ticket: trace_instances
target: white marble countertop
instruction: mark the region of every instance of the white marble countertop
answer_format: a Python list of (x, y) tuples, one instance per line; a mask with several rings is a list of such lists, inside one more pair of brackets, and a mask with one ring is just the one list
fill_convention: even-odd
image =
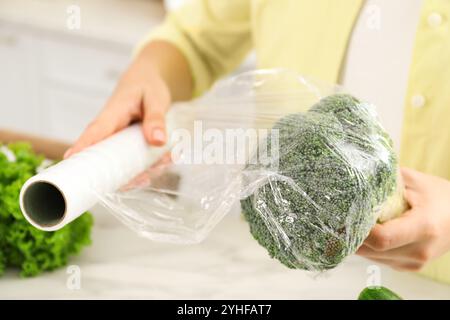
[[(229, 215), (213, 231), (211, 235), (201, 244), (185, 246), (156, 243), (139, 237), (130, 231), (111, 216), (97, 209), (92, 245), (69, 262), (80, 267), (81, 275), (81, 288), (77, 290), (69, 290), (66, 284), (69, 276), (64, 268), (53, 272), (49, 272), (35, 278), (20, 279), (16, 271), (9, 270), (0, 280), (0, 299), (38, 298), (43, 299), (123, 299), (354, 299), (366, 284), (367, 268), (371, 263), (358, 257), (352, 257), (335, 270), (315, 278), (303, 271), (288, 269), (276, 261), (269, 258), (265, 250), (252, 239), (245, 222), (236, 214)], [(397, 272), (381, 267), (381, 283), (399, 293), (406, 299), (450, 299), (450, 286), (440, 284), (413, 274)]]
[[(110, 41), (133, 46), (153, 27), (162, 21), (164, 14), (163, 2), (158, 0), (1, 0), (0, 5), (0, 20), (49, 31)], [(81, 19), (80, 29), (73, 30), (67, 29), (68, 8), (73, 5), (79, 6)]]

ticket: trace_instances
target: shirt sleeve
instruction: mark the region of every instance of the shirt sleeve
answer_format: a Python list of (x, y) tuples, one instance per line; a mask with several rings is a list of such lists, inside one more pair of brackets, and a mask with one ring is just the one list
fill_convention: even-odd
[(250, 0), (192, 0), (167, 15), (164, 22), (143, 39), (136, 49), (136, 52), (151, 41), (158, 40), (166, 41), (176, 46), (188, 61), (192, 74), (194, 86), (193, 97), (199, 96), (209, 88), (220, 77), (230, 72), (240, 64), (251, 48), (250, 21)]

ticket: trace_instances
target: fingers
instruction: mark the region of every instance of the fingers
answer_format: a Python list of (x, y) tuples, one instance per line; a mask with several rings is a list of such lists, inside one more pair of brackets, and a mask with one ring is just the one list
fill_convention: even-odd
[(161, 87), (157, 94), (153, 94), (149, 89), (145, 91), (143, 99), (143, 109), (144, 113), (143, 122), (143, 127), (144, 135), (150, 145), (160, 146), (165, 144), (167, 139), (165, 120), (165, 116), (170, 104), (170, 95)]
[(405, 213), (400, 217), (381, 224), (377, 224), (372, 230), (362, 246), (358, 249), (357, 254), (376, 261), (384, 260), (384, 263), (398, 270), (418, 271), (434, 257), (430, 244), (433, 240), (430, 236), (430, 227), (432, 224), (425, 222), (420, 212), (413, 208)]
[(120, 191), (125, 192), (129, 190), (140, 188), (143, 188), (149, 186), (151, 181), (149, 173), (147, 171), (143, 171), (145, 172), (142, 172), (132, 179), (125, 185), (120, 188)]
[(390, 259), (373, 258), (365, 257), (368, 259), (377, 263), (389, 266), (395, 270), (405, 272), (403, 271), (415, 272), (420, 271), (423, 267), (423, 265), (419, 263), (402, 261)]
[(67, 150), (64, 155), (64, 159), (65, 159), (89, 146), (98, 142), (104, 139), (127, 126), (131, 120), (131, 117), (124, 112), (119, 108), (106, 107), (102, 112), (86, 129), (81, 135), (72, 147)]
[[(388, 265), (399, 270), (417, 271), (424, 267), (429, 261), (439, 255), (441, 251), (438, 245), (442, 237), (442, 228), (441, 221), (436, 214), (440, 211), (440, 207), (432, 205), (437, 201), (430, 189), (440, 190), (434, 187), (435, 180), (424, 174), (408, 168), (402, 168), (401, 171), (405, 187), (404, 195), (411, 208), (398, 218), (386, 222), (382, 224), (377, 224), (372, 230), (362, 246), (358, 249), (357, 254), (365, 257)], [(440, 196), (441, 199), (446, 196)]]
[(114, 132), (114, 128), (102, 120), (96, 120), (91, 123), (81, 135), (72, 147), (67, 150), (64, 155), (64, 159), (65, 159), (78, 152), (93, 144), (105, 138), (110, 135)]
[(356, 254), (371, 260), (388, 265), (398, 270), (405, 271), (419, 271), (431, 258), (428, 251), (425, 246), (419, 246), (415, 244), (411, 244), (404, 247), (394, 249), (383, 252), (376, 251), (365, 245), (363, 245), (357, 250)]
[(416, 241), (422, 237), (422, 233), (420, 219), (419, 215), (415, 214), (414, 209), (411, 209), (398, 218), (388, 221), (382, 224), (376, 224), (372, 229), (369, 235), (363, 243), (375, 251), (384, 251), (389, 250), (403, 246), (415, 241)]
[(121, 92), (114, 95), (107, 104), (96, 120), (91, 123), (82, 134), (71, 148), (65, 152), (64, 159), (79, 151), (106, 138), (129, 125), (133, 120), (142, 119), (143, 125), (144, 135), (149, 144), (160, 146), (166, 143), (165, 115), (170, 103), (170, 94), (164, 85), (155, 85), (156, 89), (134, 90), (128, 94)]
[(421, 259), (413, 254), (414, 250), (414, 245), (410, 245), (385, 251), (377, 251), (373, 249), (368, 246), (363, 244), (357, 251), (357, 254), (363, 256), (367, 258), (374, 259), (395, 260), (400, 261), (398, 260), (413, 262), (419, 262)]

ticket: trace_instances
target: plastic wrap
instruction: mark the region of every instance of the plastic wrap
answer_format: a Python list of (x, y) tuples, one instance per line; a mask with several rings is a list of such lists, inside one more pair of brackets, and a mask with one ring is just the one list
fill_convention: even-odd
[[(403, 189), (391, 140), (378, 121), (374, 106), (356, 99), (337, 86), (319, 83), (287, 70), (273, 69), (248, 72), (220, 82), (204, 97), (189, 103), (174, 105), (167, 116), (170, 140), (164, 150), (150, 160), (146, 154), (145, 169), (128, 177), (128, 181), (113, 190), (98, 187), (94, 180), (86, 190), (105, 206), (119, 219), (138, 234), (153, 240), (180, 243), (195, 243), (201, 241), (226, 214), (241, 206), (254, 238), (269, 251), (270, 255), (290, 267), (312, 270), (324, 270), (335, 266), (360, 246), (374, 224), (398, 216), (405, 208)], [(143, 151), (128, 156), (136, 159), (128, 163), (142, 163)], [(113, 149), (120, 152), (120, 144)]]
[(322, 99), (307, 112), (287, 115), (279, 120), (273, 127), (279, 130), (279, 145), (280, 153), (276, 170), (271, 169), (269, 165), (248, 165), (244, 170), (245, 180), (244, 189), (248, 195), (242, 202), (243, 211), (250, 224), (251, 231), (256, 240), (269, 251), (270, 255), (278, 259), (288, 267), (312, 270), (323, 270), (335, 267), (348, 255), (354, 253), (364, 240), (375, 223), (388, 220), (402, 213), (405, 208), (402, 195), (401, 179), (399, 179), (396, 156), (392, 149), (392, 142), (376, 120), (371, 106), (360, 102), (350, 95), (344, 94), (335, 94)]

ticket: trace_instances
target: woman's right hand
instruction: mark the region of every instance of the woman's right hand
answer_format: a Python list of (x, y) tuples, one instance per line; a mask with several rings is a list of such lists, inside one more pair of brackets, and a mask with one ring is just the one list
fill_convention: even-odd
[(64, 159), (79, 151), (106, 138), (127, 126), (134, 121), (142, 121), (143, 133), (148, 143), (157, 146), (165, 145), (166, 139), (165, 115), (171, 103), (171, 96), (175, 95), (176, 100), (189, 99), (192, 86), (189, 68), (183, 56), (174, 47), (169, 44), (158, 42), (150, 45), (137, 56), (121, 78), (113, 93), (100, 113), (88, 126), (71, 148), (66, 151)]
[(132, 121), (142, 120), (144, 135), (149, 144), (159, 146), (164, 144), (166, 140), (165, 119), (165, 115), (171, 100), (169, 90), (167, 86), (154, 67), (145, 61), (137, 59), (131, 65), (121, 78), (116, 88), (104, 107), (95, 120), (91, 122), (72, 147), (66, 151), (63, 158), (66, 158), (128, 126)]

